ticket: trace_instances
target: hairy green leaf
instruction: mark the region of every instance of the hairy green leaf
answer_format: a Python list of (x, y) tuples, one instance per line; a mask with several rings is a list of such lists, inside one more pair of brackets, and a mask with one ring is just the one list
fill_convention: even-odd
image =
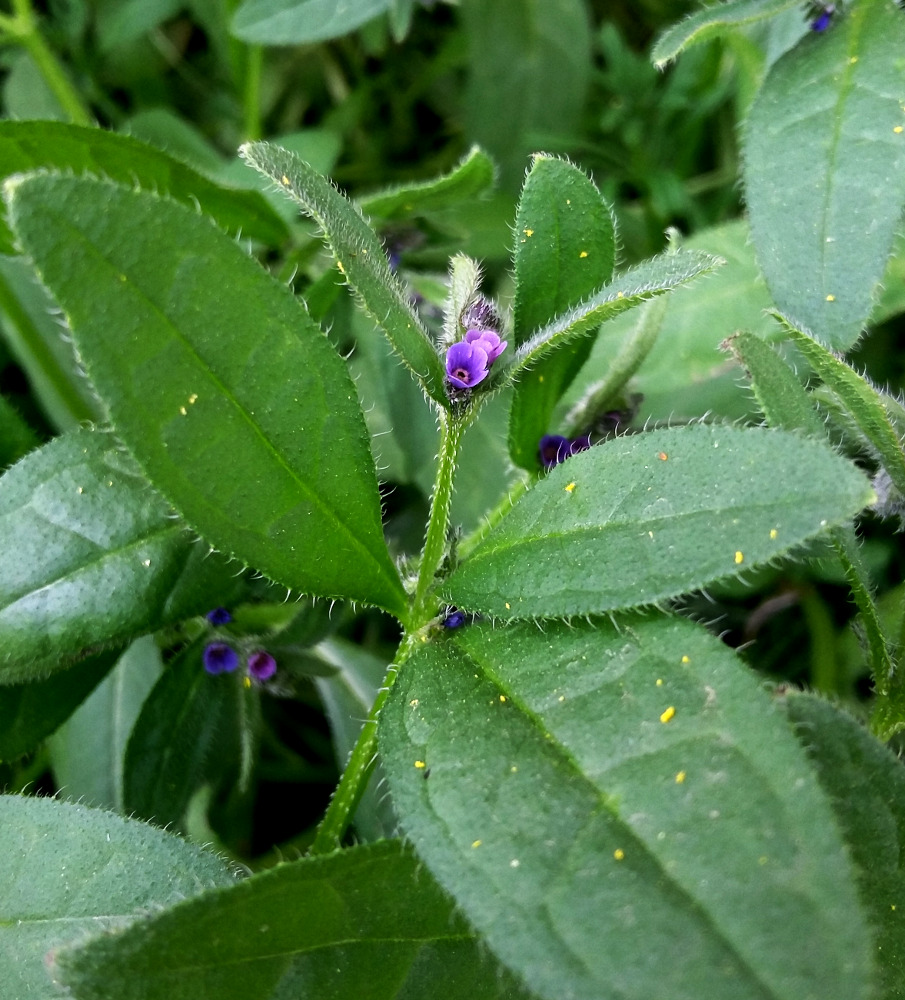
[(109, 434), (82, 430), (67, 433), (27, 456), (0, 479), (0, 545), (5, 553), (0, 574), (0, 684), (40, 678), (51, 671), (63, 669), (101, 644), (116, 644), (205, 610), (229, 597), (238, 585), (223, 561), (194, 540)]
[(235, 879), (217, 857), (164, 832), (107, 812), (45, 798), (0, 796), (3, 878), (0, 882), (0, 981), (8, 998), (43, 998), (56, 995), (47, 972), (56, 978), (55, 958), (59, 947), (124, 925), (152, 909), (176, 903), (207, 888), (231, 885)]
[(391, 0), (266, 0), (245, 0), (236, 11), (231, 26), (232, 34), (246, 42), (267, 45), (293, 45), (327, 40), (347, 34), (387, 10)]
[(467, 626), (421, 649), (405, 664), (381, 716), (381, 752), (401, 826), (440, 883), (449, 891), (498, 957), (543, 997), (575, 1000), (725, 997), (742, 1000), (852, 1000), (868, 995), (871, 946), (856, 894), (852, 868), (827, 801), (789, 727), (761, 687), (719, 640), (689, 621), (653, 614), (621, 617), (609, 624), (485, 625)]
[(773, 558), (832, 525), (843, 523), (874, 498), (865, 476), (823, 443), (759, 428), (694, 425), (614, 439), (564, 461), (522, 498), (443, 585), (443, 598), (463, 608), (505, 618), (550, 617), (598, 612), (659, 601), (739, 572)]
[(163, 668), (160, 651), (153, 636), (144, 636), (133, 642), (119, 658), (114, 668), (51, 738), (49, 745), (55, 781), (62, 795), (71, 800), (123, 813), (123, 774), (126, 745), (143, 703), (153, 687)]
[(390, 189), (372, 193), (359, 199), (359, 205), (367, 215), (390, 221), (406, 219), (428, 212), (453, 208), (463, 200), (481, 195), (494, 185), (494, 163), (483, 150), (475, 145), (450, 172), (438, 178), (419, 183), (404, 184)]
[(243, 669), (231, 674), (210, 675), (204, 670), (196, 644), (184, 651), (160, 677), (143, 704), (126, 745), (122, 767), (122, 799), (124, 811), (163, 826), (173, 825), (183, 829), (185, 812), (193, 794), (205, 784), (217, 787), (228, 779), (235, 783), (241, 766), (240, 753), (245, 718), (243, 699), (257, 696), (255, 692), (243, 690)]
[(795, 693), (782, 702), (797, 731), (801, 743), (816, 768), (817, 776), (832, 804), (855, 866), (862, 904), (870, 921), (876, 941), (878, 1000), (894, 1000), (900, 996), (905, 972), (905, 932), (901, 915), (902, 899), (905, 894), (905, 856), (901, 850), (905, 837), (905, 771), (902, 761), (876, 740), (851, 716), (817, 696)]
[(115, 427), (152, 482), (208, 541), (282, 584), (316, 595), (350, 597), (399, 613), (404, 605), (402, 587), (383, 540), (377, 484), (362, 416), (350, 378), (339, 356), (287, 287), (275, 281), (207, 219), (170, 200), (87, 178), (34, 175), (6, 182), (12, 222), (42, 278), (66, 312), (89, 376), (109, 408)]
[(536, 367), (561, 348), (613, 317), (714, 270), (723, 263), (721, 259), (702, 252), (680, 249), (671, 251), (641, 263), (617, 276), (580, 304), (559, 316), (536, 332), (517, 348), (514, 360), (506, 372), (503, 385), (524, 378), (528, 370)]
[(440, 985), (446, 1000), (527, 1000), (528, 996), (478, 945), (469, 929), (412, 854), (403, 851), (398, 843), (390, 841), (276, 867), (222, 890), (204, 894), (116, 933), (58, 955), (59, 975), (79, 1000), (193, 1000), (201, 996), (227, 1000), (298, 1000), (302, 997), (327, 998), (366, 997), (370, 1000), (434, 1000)]
[[(224, 188), (166, 153), (132, 137), (81, 126), (49, 121), (2, 121), (0, 125), (0, 178), (41, 168), (82, 174), (92, 172), (127, 185), (137, 185), (163, 193), (191, 207), (199, 207), (227, 231), (270, 244), (279, 244), (289, 236), (286, 226), (260, 193)], [(13, 237), (4, 221), (0, 219), (0, 253), (13, 253)]]
[[(537, 153), (533, 159), (520, 199), (516, 220), (514, 324), (514, 347), (522, 344), (538, 329), (547, 325), (558, 316), (577, 307), (612, 278), (615, 261), (615, 229), (612, 213), (591, 180), (578, 168), (565, 161)], [(510, 413), (509, 450), (514, 464), (533, 471), (539, 467), (538, 442), (549, 430), (550, 417), (557, 402), (587, 359), (594, 339), (589, 335), (567, 343), (546, 357), (542, 366), (529, 373), (516, 384)]]
[(357, 294), (366, 312), (384, 332), (394, 349), (418, 379), (427, 394), (442, 405), (448, 405), (443, 385), (445, 373), (438, 354), (420, 320), (410, 305), (407, 294), (391, 272), (384, 248), (355, 205), (346, 198), (325, 178), (294, 154), (275, 145), (259, 142), (244, 145), (239, 151), (249, 164), (275, 181), (321, 227), (339, 268)]
[(800, 0), (729, 0), (723, 3), (711, 4), (691, 13), (665, 30), (655, 42), (651, 54), (652, 62), (661, 69), (670, 61), (674, 59), (686, 48), (724, 34), (733, 29), (771, 17), (795, 6), (800, 6)]
[(892, 0), (853, 0), (826, 33), (810, 34), (773, 66), (748, 116), (745, 140), (744, 181), (754, 246), (777, 307), (835, 350), (845, 350), (857, 340), (870, 313), (878, 283), (882, 277), (905, 202), (905, 68), (900, 57), (905, 49), (905, 18)]

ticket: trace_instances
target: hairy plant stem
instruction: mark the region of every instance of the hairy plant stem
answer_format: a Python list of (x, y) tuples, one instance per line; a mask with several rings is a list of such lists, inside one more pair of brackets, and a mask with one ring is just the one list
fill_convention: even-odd
[(447, 552), (449, 517), (456, 467), (463, 434), (473, 418), (475, 408), (460, 416), (445, 410), (440, 410), (440, 447), (437, 470), (424, 546), (413, 600), (411, 622), (415, 629), (419, 628), (435, 614), (430, 605), (430, 592), (435, 582), (436, 574)]
[(430, 624), (435, 615), (430, 596), (436, 575), (446, 554), (450, 511), (457, 460), (464, 432), (480, 407), (474, 405), (464, 414), (458, 415), (446, 410), (440, 410), (440, 452), (424, 546), (411, 611), (402, 640), (373, 704), (323, 819), (317, 830), (309, 851), (313, 855), (329, 853), (338, 849), (376, 763), (378, 719), (401, 667), (422, 642), (427, 641)]
[(5, 40), (22, 45), (34, 61), (48, 86), (73, 124), (89, 126), (93, 124), (93, 119), (87, 107), (67, 76), (63, 67), (40, 33), (30, 0), (13, 0), (14, 16), (0, 16), (0, 35), (6, 35)]

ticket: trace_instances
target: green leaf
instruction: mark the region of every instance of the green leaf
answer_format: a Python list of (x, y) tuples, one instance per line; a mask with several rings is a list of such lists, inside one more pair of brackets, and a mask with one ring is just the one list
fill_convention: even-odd
[[(639, 419), (667, 420), (699, 417), (709, 412), (734, 419), (749, 415), (753, 409), (745, 394), (738, 392), (737, 375), (718, 348), (721, 340), (738, 329), (748, 330), (763, 338), (777, 335), (775, 325), (765, 312), (772, 302), (754, 258), (748, 227), (743, 219), (698, 232), (682, 244), (683, 248), (717, 255), (726, 263), (696, 285), (693, 293), (664, 296), (665, 312), (656, 341), (629, 386), (644, 395)], [(579, 402), (596, 382), (609, 379), (616, 366), (621, 367), (625, 344), (635, 338), (643, 319), (635, 313), (626, 313), (605, 324), (597, 337), (589, 361), (564, 398), (555, 418), (563, 416)]]
[(246, 42), (267, 45), (293, 45), (327, 40), (347, 34), (385, 11), (390, 6), (390, 0), (345, 0), (339, 4), (334, 0), (245, 0), (236, 11), (231, 26), (232, 34)]
[(644, 302), (663, 294), (719, 267), (724, 262), (719, 258), (702, 252), (677, 249), (643, 262), (617, 276), (584, 301), (537, 331), (517, 348), (514, 360), (505, 375), (504, 385), (523, 378), (526, 370), (537, 366), (561, 348), (608, 320)]
[(114, 666), (118, 657), (117, 650), (106, 650), (80, 662), (77, 667), (54, 674), (44, 680), (4, 686), (0, 699), (0, 760), (10, 761), (34, 749), (62, 723), (69, 717)]
[(325, 178), (294, 154), (275, 145), (260, 142), (244, 144), (239, 151), (249, 164), (275, 181), (321, 228), (337, 262), (338, 267), (357, 294), (365, 311), (384, 332), (396, 352), (412, 371), (428, 395), (443, 406), (448, 405), (443, 385), (445, 373), (438, 354), (420, 320), (410, 305), (407, 294), (390, 270), (384, 248), (357, 208)]
[(51, 986), (46, 963), (54, 976), (54, 960), (59, 947), (128, 924), (132, 918), (194, 895), (209, 887), (232, 885), (234, 878), (217, 857), (162, 831), (105, 812), (46, 798), (0, 796), (0, 826), (3, 830), (2, 849), (3, 880), (0, 889), (0, 981), (8, 998), (47, 997), (58, 994)]
[(145, 636), (136, 640), (121, 656), (113, 669), (50, 740), (50, 749), (54, 776), (57, 786), (66, 798), (123, 813), (122, 781), (126, 744), (142, 705), (162, 670), (161, 655), (153, 636)]
[(905, 74), (900, 59), (905, 47), (905, 19), (892, 0), (862, 0), (849, 4), (828, 32), (808, 35), (773, 66), (749, 114), (746, 127), (744, 172), (746, 195), (755, 250), (777, 307), (794, 322), (834, 349), (845, 350), (857, 340), (870, 313), (878, 283), (882, 277), (905, 202)]
[(450, 893), (496, 955), (543, 997), (699, 1000), (703, 997), (761, 1000), (854, 1000), (867, 995), (871, 948), (855, 890), (852, 868), (826, 799), (790, 729), (757, 681), (717, 639), (692, 622), (648, 613), (601, 624), (471, 626), (422, 648), (404, 666), (381, 715), (381, 752), (401, 826), (435, 877)]
[[(747, 369), (754, 393), (769, 424), (774, 427), (789, 431), (800, 430), (819, 441), (826, 438), (826, 430), (810, 396), (791, 369), (774, 350), (758, 338), (746, 333), (741, 333), (727, 341), (726, 345)], [(851, 526), (838, 526), (831, 531), (831, 538), (861, 616), (860, 623), (870, 653), (873, 676), (879, 693), (886, 694), (894, 668), (889, 647), (873, 596), (870, 576), (863, 564), (855, 533)], [(815, 341), (808, 342), (816, 348)]]
[[(184, 815), (193, 793), (206, 784), (217, 787), (227, 781), (235, 782), (241, 766), (240, 749), (244, 717), (243, 669), (230, 674), (211, 675), (204, 670), (196, 643), (187, 648), (160, 677), (143, 704), (125, 748), (122, 776), (122, 800), (124, 810), (162, 826), (184, 827)], [(248, 697), (257, 697), (256, 692), (248, 691)]]
[[(615, 231), (612, 213), (591, 180), (579, 169), (565, 161), (537, 153), (533, 159), (520, 199), (516, 220), (514, 323), (514, 347), (525, 343), (533, 332), (579, 305), (612, 278), (615, 260)], [(589, 336), (566, 344), (546, 357), (544, 364), (517, 383), (511, 409), (509, 433), (509, 452), (515, 464), (533, 471), (539, 467), (538, 442), (547, 431), (554, 406), (587, 359), (594, 340)]]
[(92, 381), (109, 408), (117, 433), (134, 453), (148, 477), (205, 539), (284, 585), (318, 595), (354, 598), (399, 613), (404, 606), (402, 586), (383, 541), (378, 491), (363, 420), (348, 373), (329, 342), (288, 289), (268, 275), (209, 220), (169, 200), (92, 179), (37, 175), (6, 182), (15, 230), (69, 319), (77, 347)]
[(592, 73), (592, 38), (589, 12), (585, 0), (550, 0), (528, 3), (515, 3), (510, 0), (464, 0), (461, 15), (467, 41), (469, 76), (465, 96), (466, 135), (487, 150), (501, 166), (501, 178), (506, 187), (517, 187), (523, 175), (526, 157), (551, 137), (572, 139), (578, 130)]
[(67, 433), (27, 456), (0, 479), (0, 547), (5, 553), (0, 579), (0, 684), (35, 679), (66, 667), (101, 644), (116, 644), (203, 611), (229, 597), (237, 585), (223, 561), (195, 542), (109, 434), (87, 430)]
[(760, 428), (694, 425), (613, 439), (565, 461), (523, 496), (443, 586), (443, 598), (460, 607), (505, 618), (552, 617), (599, 612), (659, 601), (738, 573), (776, 557), (828, 527), (846, 521), (872, 500), (873, 493), (861, 472), (822, 443)]
[(905, 969), (905, 932), (902, 925), (901, 901), (905, 895), (905, 864), (900, 846), (905, 840), (905, 770), (900, 760), (874, 738), (851, 716), (816, 696), (795, 693), (781, 702), (795, 725), (802, 745), (814, 764), (818, 778), (831, 802), (856, 868), (861, 900), (874, 931), (877, 960), (877, 1000), (894, 1000), (900, 996)]
[(369, 1000), (434, 1000), (440, 983), (445, 1000), (528, 1000), (507, 972), (498, 968), (415, 858), (393, 841), (278, 866), (223, 890), (208, 892), (123, 930), (61, 953), (56, 962), (60, 976), (78, 1000), (195, 1000), (200, 996), (227, 1000), (298, 1000), (302, 997), (327, 998), (365, 997)]
[(879, 392), (864, 378), (811, 337), (779, 317), (793, 342), (826, 385), (835, 392), (860, 430), (870, 443), (896, 487), (901, 493), (905, 494), (905, 454), (902, 442), (892, 423)]
[(787, 363), (763, 339), (742, 331), (725, 341), (724, 345), (747, 370), (752, 389), (759, 405), (770, 426), (786, 430), (800, 430), (810, 436), (822, 441), (826, 435), (826, 430), (809, 395)]
[[(48, 121), (2, 121), (0, 125), (0, 178), (38, 168), (71, 172), (75, 174), (94, 173), (126, 185), (136, 185), (165, 194), (193, 208), (200, 208), (228, 231), (272, 245), (282, 243), (288, 236), (287, 227), (259, 193), (225, 188), (213, 182), (180, 161), (153, 147), (132, 137), (80, 126)], [(0, 220), (0, 253), (13, 253), (13, 238), (5, 221)]]
[(366, 215), (389, 221), (411, 218), (424, 213), (453, 208), (464, 200), (477, 197), (491, 188), (494, 182), (494, 165), (489, 156), (475, 145), (450, 172), (435, 179), (419, 183), (406, 184), (367, 195), (359, 199), (359, 205)]
[(652, 62), (660, 69), (680, 54), (683, 50), (712, 38), (719, 37), (736, 28), (774, 16), (790, 8), (800, 5), (800, 0), (730, 0), (723, 3), (709, 5), (688, 15), (665, 30), (655, 42), (651, 54)]

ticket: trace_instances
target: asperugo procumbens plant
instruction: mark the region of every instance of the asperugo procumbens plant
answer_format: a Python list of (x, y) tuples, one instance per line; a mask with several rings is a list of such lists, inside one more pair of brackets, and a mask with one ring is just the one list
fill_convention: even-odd
[[(899, 635), (878, 612), (852, 521), (865, 508), (900, 517), (905, 486), (902, 405), (854, 371), (841, 356), (863, 334), (905, 204), (905, 14), (889, 0), (857, 0), (809, 12), (801, 39), (771, 65), (745, 123), (744, 186), (753, 243), (774, 305), (773, 339), (714, 328), (747, 373), (766, 425), (699, 421), (627, 433), (631, 385), (661, 326), (668, 293), (718, 269), (718, 257), (672, 243), (661, 255), (617, 272), (613, 215), (588, 176), (568, 161), (541, 153), (532, 158), (515, 215), (512, 307), (496, 304), (473, 259), (452, 257), (443, 320), (430, 327), (362, 211), (293, 152), (258, 141), (241, 154), (319, 226), (336, 265), (302, 301), (234, 240), (237, 232), (271, 246), (285, 237), (285, 223), (260, 197), (226, 191), (134, 140), (71, 124), (4, 122), (6, 252), (22, 254), (60, 309), (101, 407), (96, 425), (66, 432), (18, 462), (0, 479), (0, 665), (3, 756), (17, 756), (53, 731), (116, 663), (137, 658), (150, 687), (128, 737), (112, 813), (37, 797), (3, 796), (0, 962), (7, 997), (50, 996), (58, 983), (77, 998), (424, 997), (681, 1000), (849, 1000), (900, 995), (903, 962), (905, 790), (900, 763), (879, 743), (905, 728)], [(317, 609), (333, 600), (381, 609), (398, 620), (401, 638), (307, 855), (246, 878), (160, 827), (195, 828), (213, 791), (247, 796), (263, 699), (324, 635)], [(815, 696), (774, 696), (707, 627), (670, 609), (673, 597), (815, 550), (835, 553), (850, 584), (875, 684), (874, 734)], [(436, 473), (420, 552), (388, 548), (366, 419), (345, 360), (316, 320), (315, 301), (341, 275), (363, 313), (362, 356), (385, 336), (395, 385), (403, 365), (440, 427)], [(509, 397), (508, 456), (519, 474), (507, 491), (503, 468), (485, 468), (505, 497), (469, 534), (450, 522), (464, 436), (497, 396)], [(364, 205), (378, 221), (402, 203), (474, 197), (493, 177), (488, 158), (476, 149), (443, 179), (372, 197)], [(734, 0), (694, 14), (659, 40), (655, 59), (795, 5)], [(608, 322), (632, 309), (637, 318), (609, 366), (568, 411), (561, 404)], [(396, 835), (348, 846), (357, 808), (376, 793), (392, 805)], [(318, 605), (255, 603), (245, 567)], [(806, 389), (787, 359), (814, 376)], [(705, 295), (707, 279), (680, 294)]]

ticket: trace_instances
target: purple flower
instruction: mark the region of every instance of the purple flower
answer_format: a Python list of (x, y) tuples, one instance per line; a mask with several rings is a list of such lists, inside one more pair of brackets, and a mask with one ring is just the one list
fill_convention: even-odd
[(566, 459), (571, 453), (571, 442), (566, 437), (559, 435), (546, 435), (540, 439), (539, 448), (539, 453), (541, 464), (548, 469), (552, 468)]
[(202, 656), (204, 668), (209, 674), (218, 674), (232, 671), (238, 666), (239, 657), (236, 651), (230, 646), (224, 643), (211, 643), (206, 646)]
[(446, 357), (446, 373), (450, 383), (455, 387), (461, 389), (470, 389), (485, 379), (488, 373), (488, 355), (482, 343), (470, 343), (466, 341), (454, 343), (448, 350)]
[(232, 621), (232, 615), (228, 610), (222, 607), (218, 607), (209, 611), (205, 616), (210, 623), (216, 626), (227, 624)]
[(488, 367), (492, 365), (507, 346), (508, 342), (501, 340), (497, 333), (488, 329), (468, 329), (465, 338), (465, 342), (479, 345), (486, 351)]
[(828, 28), (837, 5), (833, 3), (822, 5), (822, 9), (819, 14), (811, 24), (811, 29), (816, 32), (823, 32)]
[(466, 622), (466, 612), (457, 609), (453, 609), (446, 616), (443, 621), (443, 625), (448, 629), (455, 629), (460, 627)]
[(277, 669), (277, 665), (276, 661), (272, 655), (265, 651), (257, 651), (248, 656), (248, 672), (255, 680), (263, 682), (273, 677)]
[(574, 455), (580, 452), (587, 450), (591, 447), (591, 435), (589, 431), (588, 433), (573, 439), (570, 443), (569, 454)]

